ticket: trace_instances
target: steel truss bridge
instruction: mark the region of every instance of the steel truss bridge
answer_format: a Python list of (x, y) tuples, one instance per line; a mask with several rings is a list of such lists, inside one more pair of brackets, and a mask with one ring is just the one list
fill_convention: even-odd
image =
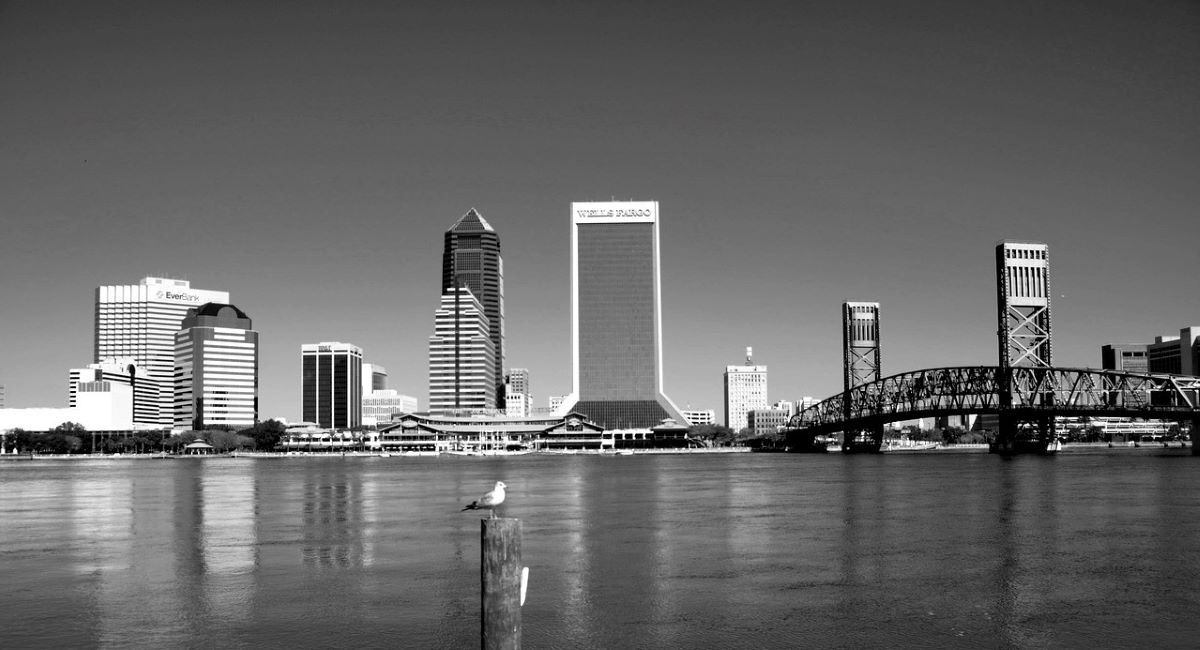
[(789, 447), (811, 445), (814, 437), (842, 431), (844, 450), (879, 451), (884, 424), (901, 420), (961, 414), (997, 414), (1001, 423), (997, 439), (1001, 451), (1018, 449), (1022, 444), (1028, 449), (1043, 450), (1054, 434), (1054, 419), (1058, 416), (1097, 416), (1191, 420), (1194, 434), (1200, 431), (1200, 376), (1148, 374), (1078, 368), (970, 366), (926, 369), (894, 375), (863, 384), (811, 406), (792, 418), (787, 435)]

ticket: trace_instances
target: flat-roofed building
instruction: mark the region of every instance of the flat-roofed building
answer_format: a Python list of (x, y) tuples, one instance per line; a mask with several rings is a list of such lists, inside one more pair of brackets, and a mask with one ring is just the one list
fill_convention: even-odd
[(749, 427), (749, 412), (756, 409), (768, 409), (768, 397), (767, 366), (754, 364), (752, 358), (752, 348), (746, 347), (746, 364), (727, 366), (724, 375), (724, 394), (726, 426), (736, 433)]
[(785, 429), (791, 416), (788, 411), (777, 409), (752, 409), (747, 414), (748, 427), (755, 437), (773, 434)]
[(573, 392), (562, 408), (580, 412), (607, 430), (651, 429), (666, 420), (685, 421), (663, 390), (660, 265), (659, 248), (659, 206), (657, 201), (616, 201), (612, 202), (577, 202), (571, 204), (571, 279)]
[(359, 427), (362, 423), (362, 349), (352, 344), (337, 342), (323, 342), (315, 344), (305, 344), (301, 346), (302, 364), (302, 419), (325, 429), (347, 429)]
[(418, 398), (401, 394), (397, 390), (387, 389), (385, 390), (374, 390), (364, 396), (362, 402), (362, 425), (367, 426), (375, 426), (384, 425), (392, 421), (393, 417), (406, 413), (413, 413), (419, 409)]
[(1131, 344), (1108, 344), (1101, 347), (1102, 369), (1138, 373), (1145, 373), (1149, 372), (1148, 346), (1144, 344), (1139, 345)]
[(105, 359), (82, 368), (77, 368), (69, 370), (68, 387), (68, 407), (76, 407), (78, 403), (78, 395), (82, 384), (96, 382), (109, 382), (129, 386), (133, 395), (131, 406), (133, 426), (139, 429), (153, 429), (162, 428), (160, 422), (160, 392), (159, 383), (146, 377), (144, 371), (140, 371), (132, 357)]

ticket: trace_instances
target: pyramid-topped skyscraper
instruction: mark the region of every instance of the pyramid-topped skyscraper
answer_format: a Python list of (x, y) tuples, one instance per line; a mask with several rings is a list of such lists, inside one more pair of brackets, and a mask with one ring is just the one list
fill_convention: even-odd
[(472, 208), (457, 221), (444, 235), (443, 270), (441, 288), (442, 296), (452, 292), (454, 288), (465, 286), (480, 303), (487, 321), (495, 352), (494, 361), (495, 369), (494, 374), (496, 404), (504, 404), (504, 377), (505, 347), (504, 343), (503, 268), (499, 238), (496, 232), (477, 210)]

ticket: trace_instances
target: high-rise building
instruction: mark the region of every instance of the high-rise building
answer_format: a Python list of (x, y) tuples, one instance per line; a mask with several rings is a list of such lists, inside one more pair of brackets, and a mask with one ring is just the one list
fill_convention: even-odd
[(734, 432), (738, 432), (750, 426), (749, 413), (754, 410), (766, 410), (768, 406), (767, 366), (754, 364), (752, 360), (752, 348), (746, 347), (746, 364), (739, 366), (735, 365), (727, 366), (724, 375), (724, 399), (726, 426)]
[(489, 322), (479, 301), (466, 286), (448, 289), (442, 296), (440, 307), (435, 313), (435, 331), (429, 340), (429, 408), (432, 413), (445, 413), (463, 410), (493, 410), (497, 408), (496, 395), (494, 340), (490, 337)]
[(94, 382), (104, 382), (128, 386), (131, 391), (131, 404), (132, 412), (128, 417), (135, 427), (143, 429), (152, 429), (160, 426), (159, 386), (157, 382), (144, 379), (145, 373), (138, 369), (132, 357), (104, 359), (97, 363), (89, 364), (84, 368), (69, 369), (68, 394), (68, 408), (78, 407), (78, 396), (81, 391), (94, 390), (94, 386), (80, 386)]
[(159, 395), (156, 401), (157, 412), (152, 415), (153, 421), (164, 428), (172, 426), (174, 398), (173, 376), (174, 368), (174, 337), (189, 309), (209, 302), (229, 303), (228, 292), (192, 289), (188, 281), (146, 276), (138, 285), (110, 285), (97, 287), (95, 305), (94, 362), (117, 357), (131, 358), (141, 374), (137, 379), (141, 382), (153, 382)]
[(234, 305), (211, 302), (189, 310), (175, 336), (174, 403), (174, 427), (175, 431), (202, 430), (215, 425), (242, 428), (253, 426), (258, 420), (259, 339), (249, 316)]
[(466, 286), (482, 305), (483, 313), (487, 320), (494, 353), (492, 376), (493, 380), (493, 404), (503, 404), (505, 349), (503, 265), (498, 234), (473, 207), (444, 234), (443, 267), (441, 290), (443, 295), (453, 288)]
[(0, 409), (5, 408), (5, 386), (2, 384), (0, 384)]
[(362, 349), (354, 345), (337, 342), (323, 342), (315, 344), (305, 344), (301, 346), (302, 360), (302, 419), (327, 429), (347, 429), (361, 426), (362, 390)]
[(670, 417), (680, 424), (686, 421), (663, 391), (658, 202), (652, 201), (582, 202), (572, 204), (571, 248), (573, 391), (565, 407), (577, 411), (607, 430), (651, 428)]
[(999, 364), (1002, 368), (1017, 367), (1032, 367), (1043, 368), (1052, 366), (1052, 341), (1050, 307), (1050, 290), (1048, 246), (1042, 243), (1005, 241), (996, 246), (996, 264), (998, 308)]

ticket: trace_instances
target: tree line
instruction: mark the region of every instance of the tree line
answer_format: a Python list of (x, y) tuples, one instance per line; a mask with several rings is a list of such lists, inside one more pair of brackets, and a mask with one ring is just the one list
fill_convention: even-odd
[(179, 453), (189, 444), (201, 440), (212, 446), (217, 453), (241, 450), (271, 451), (275, 449), (287, 426), (273, 418), (242, 429), (225, 426), (216, 426), (203, 430), (192, 430), (171, 434), (166, 430), (140, 431), (129, 434), (114, 434), (89, 431), (76, 422), (65, 422), (46, 432), (33, 432), (18, 428), (10, 431), (3, 438), (4, 453), (73, 454), (106, 453)]

